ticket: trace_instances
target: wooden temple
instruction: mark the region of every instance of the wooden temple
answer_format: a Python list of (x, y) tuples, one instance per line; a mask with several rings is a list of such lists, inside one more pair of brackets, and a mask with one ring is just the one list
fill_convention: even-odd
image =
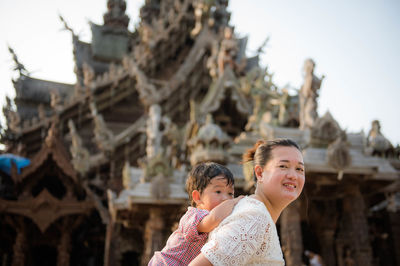
[(188, 197), (184, 187), (188, 171), (198, 162), (215, 161), (225, 165), (235, 174), (236, 194), (250, 194), (255, 187), (249, 166), (241, 164), (241, 154), (259, 139), (291, 138), (299, 143), (303, 149), (306, 172), (306, 183), (302, 196), (284, 211), (277, 223), (286, 264), (292, 266), (308, 264), (303, 251), (310, 250), (321, 255), (326, 265), (336, 266), (359, 265), (400, 265), (400, 148), (394, 146), (381, 133), (379, 121), (372, 121), (369, 134), (345, 132), (329, 112), (322, 115), (317, 114), (318, 93), (323, 86), (323, 78), (314, 74), (315, 62), (309, 58), (304, 65), (304, 83), (295, 94), (274, 84), (271, 73), (259, 64), (259, 55), (248, 57), (246, 53), (247, 38), (238, 37), (229, 23), (228, 0), (147, 0), (140, 11), (140, 22), (134, 33), (128, 30), (129, 19), (125, 0), (108, 0), (103, 26), (91, 23), (92, 43), (84, 43), (62, 19), (72, 36), (77, 84), (66, 84), (33, 78), (24, 68), (15, 68), (20, 71), (19, 79), (13, 80), (16, 94), (2, 109), (7, 121), (1, 132), (1, 142), (6, 145), (5, 153), (30, 158), (31, 164), (18, 171), (14, 164), (10, 174), (0, 171), (0, 262), (1, 266), (44, 265), (105, 265), (109, 266), (146, 265), (154, 252), (160, 250), (188, 206)]

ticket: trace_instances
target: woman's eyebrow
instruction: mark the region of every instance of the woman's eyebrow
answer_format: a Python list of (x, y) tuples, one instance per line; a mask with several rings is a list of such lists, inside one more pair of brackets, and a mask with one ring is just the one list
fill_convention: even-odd
[[(283, 159), (278, 162), (290, 163), (290, 161), (288, 160)], [(304, 167), (304, 163), (300, 161), (299, 161), (296, 163), (303, 165)]]

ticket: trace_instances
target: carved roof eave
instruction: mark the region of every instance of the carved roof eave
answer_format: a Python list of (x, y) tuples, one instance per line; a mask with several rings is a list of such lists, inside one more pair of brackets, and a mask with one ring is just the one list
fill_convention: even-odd
[[(157, 89), (157, 95), (148, 94), (148, 97), (139, 90), (138, 92), (142, 95), (144, 103), (149, 103), (156, 104), (161, 102), (165, 100), (183, 84), (188, 80), (188, 75), (192, 72), (199, 61), (206, 55), (207, 49), (211, 49), (212, 42), (215, 38), (214, 34), (206, 27), (204, 27), (199, 35), (197, 36), (193, 46), (178, 70), (175, 73), (169, 80), (165, 82), (159, 81), (159, 83), (163, 83), (164, 85)], [(125, 69), (130, 76), (137, 79), (140, 74), (145, 81), (151, 80), (146, 76), (144, 72), (139, 69), (139, 62), (136, 62), (134, 58), (128, 55), (125, 59), (126, 64), (124, 65)]]
[(121, 192), (117, 198), (116, 193), (109, 190), (109, 206), (113, 211), (130, 209), (132, 205), (143, 204), (168, 205), (181, 205), (188, 202), (188, 197), (185, 191), (184, 193), (184, 185), (176, 184), (169, 184), (171, 191), (170, 198), (157, 199), (151, 196), (150, 188), (152, 184), (147, 182), (145, 183), (138, 184), (135, 188), (126, 190), (126, 189)]
[[(352, 164), (344, 169), (343, 170), (344, 175), (348, 174), (351, 175), (364, 175), (367, 180), (386, 181), (397, 181), (400, 177), (400, 173), (391, 166), (388, 160), (381, 158), (366, 156), (358, 150), (350, 149), (350, 153), (352, 160)], [(310, 147), (303, 150), (303, 153), (306, 171), (310, 173), (338, 173), (338, 169), (331, 167), (326, 160), (326, 155), (327, 149), (323, 148), (314, 148)]]
[[(192, 72), (197, 62), (202, 59), (206, 52), (206, 47), (210, 46), (213, 39), (213, 33), (208, 28), (204, 28), (197, 38), (195, 43), (190, 52), (181, 66), (171, 79), (167, 83), (167, 84), (158, 91), (159, 95), (158, 100), (161, 101), (166, 99), (183, 83), (187, 80), (187, 76)], [(129, 74), (129, 70), (123, 68), (123, 72), (115, 79), (108, 79), (100, 77), (94, 81), (92, 94), (97, 94), (107, 88), (117, 86), (117, 84), (129, 77), (137, 78), (133, 75)], [(93, 96), (85, 94), (73, 99), (64, 105), (62, 110), (59, 111), (58, 116), (62, 117), (71, 110), (76, 109), (80, 105), (87, 103), (91, 98)], [(36, 123), (29, 127), (22, 129), (20, 136), (21, 137), (26, 134), (39, 130), (44, 127), (47, 128), (49, 121), (46, 119)], [(68, 119), (73, 119), (74, 117), (69, 116)], [(90, 111), (87, 107), (88, 114)]]
[(56, 90), (62, 98), (64, 98), (71, 94), (73, 88), (73, 84), (69, 84), (52, 81), (44, 80), (36, 78), (30, 77), (32, 76), (21, 75), (17, 80), (13, 81), (16, 94), (16, 99), (36, 101), (37, 102), (50, 102), (50, 90)]
[(50, 157), (56, 164), (64, 173), (66, 175), (71, 178), (77, 183), (78, 183), (77, 173), (75, 172), (74, 168), (69, 159), (69, 155), (60, 139), (57, 137), (53, 137), (49, 146), (46, 142), (43, 142), (41, 150), (35, 155), (31, 161), (31, 164), (27, 167), (22, 169), (21, 175), (16, 173), (17, 172), (13, 172), (12, 175), (13, 180), (17, 183), (21, 182), (29, 176), (36, 172), (45, 162)]
[(236, 107), (239, 112), (240, 113), (247, 116), (251, 114), (251, 107), (247, 100), (243, 94), (240, 90), (240, 83), (230, 67), (226, 67), (223, 74), (210, 89), (204, 99), (200, 106), (200, 111), (204, 114), (211, 113), (219, 109), (222, 102), (225, 97), (226, 90), (230, 89), (231, 93), (231, 99), (236, 103)]
[[(129, 142), (128, 140), (138, 133), (142, 135), (141, 129), (145, 126), (146, 120), (146, 119), (145, 115), (142, 115), (138, 120), (120, 133), (114, 137), (114, 141), (113, 144), (115, 149), (117, 149), (122, 146)], [(90, 168), (100, 165), (103, 165), (108, 163), (110, 159), (110, 158), (105, 155), (103, 152), (95, 154), (90, 155)]]
[[(85, 108), (88, 115), (83, 117), (88, 119), (92, 119), (92, 116), (89, 116), (90, 110), (87, 106), (87, 102), (91, 101), (93, 96), (85, 94), (79, 97), (71, 99), (71, 101), (64, 104), (62, 108), (57, 115), (60, 117), (60, 120), (64, 120), (62, 118), (67, 116), (69, 120), (77, 117), (79, 112), (75, 112), (75, 115), (71, 116), (70, 112), (74, 110), (79, 110), (79, 105), (85, 105), (84, 110)], [(117, 80), (102, 80), (102, 82), (96, 83), (94, 89), (92, 93), (96, 94), (105, 89), (115, 85), (129, 77), (127, 73), (122, 74)], [(25, 135), (30, 134), (43, 128), (47, 129), (49, 122), (50, 118), (48, 118), (40, 121), (26, 128), (22, 128), (21, 133), (19, 136), (21, 138)], [(101, 111), (101, 109), (98, 110)]]

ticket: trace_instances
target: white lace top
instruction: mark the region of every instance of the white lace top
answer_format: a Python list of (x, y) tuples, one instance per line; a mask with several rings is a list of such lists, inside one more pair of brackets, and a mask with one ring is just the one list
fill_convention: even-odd
[(201, 251), (210, 262), (214, 265), (285, 265), (275, 224), (272, 219), (267, 209), (263, 203), (253, 198), (245, 197), (235, 206), (230, 216), (224, 219), (217, 228), (210, 233), (208, 242), (204, 245)]

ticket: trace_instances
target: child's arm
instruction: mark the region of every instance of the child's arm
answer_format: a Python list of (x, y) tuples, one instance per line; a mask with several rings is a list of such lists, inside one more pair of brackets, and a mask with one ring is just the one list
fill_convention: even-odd
[(238, 201), (244, 197), (245, 196), (240, 196), (238, 197), (233, 199), (227, 200), (221, 203), (213, 209), (212, 209), (208, 215), (204, 217), (200, 223), (198, 224), (197, 228), (199, 232), (209, 232), (219, 225), (219, 223), (229, 215), (231, 214), (233, 208), (237, 203)]

